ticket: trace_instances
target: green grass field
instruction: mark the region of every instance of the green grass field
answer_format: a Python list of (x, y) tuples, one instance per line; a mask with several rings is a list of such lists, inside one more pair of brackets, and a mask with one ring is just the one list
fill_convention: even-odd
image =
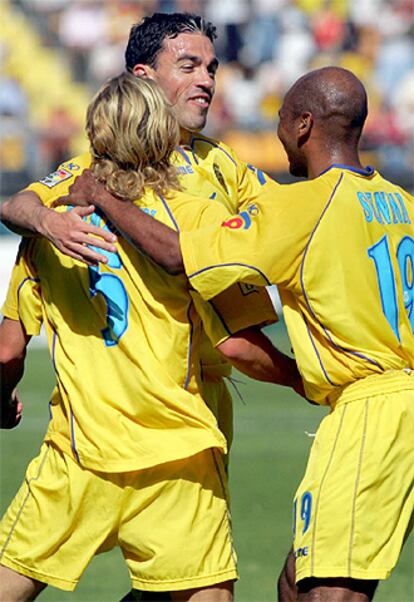
[[(235, 397), (235, 437), (231, 465), (232, 512), (236, 548), (238, 552), (241, 578), (236, 587), (236, 601), (241, 602), (275, 602), (275, 585), (277, 576), (291, 543), (291, 500), (304, 469), (308, 452), (312, 441), (305, 432), (314, 432), (325, 411), (308, 405), (294, 394), (282, 388), (255, 382), (239, 377), (247, 383), (239, 386), (244, 402)], [(24, 420), (16, 431), (2, 431), (0, 440), (1, 462), (1, 511), (5, 509), (21, 482), (26, 464), (37, 453), (48, 419), (47, 404), (53, 381), (47, 350), (32, 347), (28, 354), (26, 374), (20, 388), (25, 405)], [(50, 587), (41, 596), (42, 600), (53, 602), (69, 600), (80, 602), (117, 602), (129, 588), (129, 580), (120, 552), (116, 550), (95, 558), (87, 570), (77, 590), (70, 595)], [(404, 550), (399, 564), (391, 578), (380, 586), (376, 598), (377, 602), (414, 602), (414, 541), (412, 535)], [(275, 339), (286, 349), (286, 338), (276, 332)], [(381, 529), (381, 519), (378, 515), (378, 528)]]

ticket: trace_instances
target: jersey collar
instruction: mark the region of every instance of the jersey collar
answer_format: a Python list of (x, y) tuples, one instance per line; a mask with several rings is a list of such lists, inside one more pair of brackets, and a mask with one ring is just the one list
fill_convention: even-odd
[(375, 171), (374, 167), (370, 166), (368, 166), (362, 169), (357, 168), (343, 164), (338, 164), (334, 163), (326, 169), (319, 174), (321, 175), (333, 168), (344, 169), (348, 170), (363, 176), (368, 177), (373, 175)]

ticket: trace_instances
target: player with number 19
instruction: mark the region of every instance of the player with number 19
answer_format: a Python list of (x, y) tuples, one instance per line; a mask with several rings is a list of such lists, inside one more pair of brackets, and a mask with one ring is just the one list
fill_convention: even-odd
[(367, 97), (363, 85), (350, 71), (331, 66), (305, 74), (290, 88), (281, 107), (278, 134), (289, 159), (291, 173), (309, 180), (283, 186), (268, 186), (249, 200), (239, 216), (229, 216), (216, 226), (177, 235), (146, 216), (137, 218), (135, 244), (171, 273), (186, 272), (192, 286), (207, 300), (238, 280), (257, 285), (274, 283), (278, 285), (288, 331), (308, 398), (332, 409), (318, 428), (305, 475), (295, 497), (295, 546), (280, 580), (279, 602), (302, 600), (365, 602), (372, 599), (378, 581), (389, 577), (398, 560), (400, 551), (413, 526), (414, 492), (414, 198), (400, 187), (384, 179), (375, 169), (361, 165), (357, 147), (367, 113)]

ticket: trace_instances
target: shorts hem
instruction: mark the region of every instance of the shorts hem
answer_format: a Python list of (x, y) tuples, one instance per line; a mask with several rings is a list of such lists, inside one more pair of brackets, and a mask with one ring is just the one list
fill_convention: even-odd
[(206, 576), (194, 577), (171, 580), (160, 580), (160, 581), (131, 578), (133, 588), (145, 591), (180, 591), (199, 588), (216, 585), (230, 580), (235, 582), (239, 577), (236, 569), (232, 569), (230, 570), (224, 571)]
[(71, 581), (58, 578), (42, 573), (22, 565), (14, 560), (12, 560), (5, 555), (3, 555), (0, 561), (0, 564), (15, 571), (20, 574), (44, 583), (65, 591), (74, 591), (78, 583), (77, 581)]
[(298, 571), (296, 573), (296, 583), (304, 579), (311, 578), (342, 578), (368, 580), (385, 580), (390, 576), (391, 570), (381, 568), (374, 570), (352, 570), (350, 574), (349, 570), (341, 567), (319, 567), (319, 569)]

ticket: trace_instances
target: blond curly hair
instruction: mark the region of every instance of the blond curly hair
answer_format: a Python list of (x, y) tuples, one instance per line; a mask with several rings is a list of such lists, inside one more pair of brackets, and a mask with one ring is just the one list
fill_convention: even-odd
[(142, 196), (145, 187), (149, 187), (159, 194), (165, 194), (172, 189), (179, 189), (176, 170), (169, 162), (171, 154), (179, 142), (179, 127), (175, 117), (158, 85), (153, 80), (136, 77), (128, 73), (122, 73), (102, 86), (88, 106), (86, 129), (91, 146), (93, 160), (91, 168), (94, 175), (106, 187), (108, 191), (121, 198), (136, 200)]

